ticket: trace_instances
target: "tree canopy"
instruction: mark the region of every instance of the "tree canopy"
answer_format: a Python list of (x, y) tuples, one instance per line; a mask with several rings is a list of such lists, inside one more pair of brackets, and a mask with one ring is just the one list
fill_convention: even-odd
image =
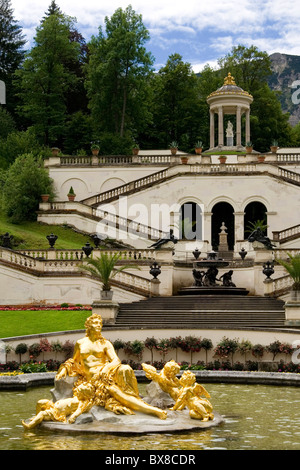
[[(119, 8), (99, 26), (98, 34), (92, 37), (88, 44), (76, 26), (76, 19), (63, 13), (56, 1), (52, 0), (37, 28), (33, 45), (25, 54), (23, 49), (25, 42), (21, 28), (14, 19), (10, 0), (0, 0), (0, 78), (7, 83), (7, 106), (0, 109), (0, 166), (7, 168), (19, 154), (20, 143), (24, 142), (24, 153), (29, 152), (28, 143), (34, 140), (33, 153), (37, 154), (36, 141), (40, 147), (40, 153), (48, 146), (58, 146), (64, 153), (75, 154), (89, 151), (92, 141), (100, 142), (100, 154), (127, 154), (135, 141), (144, 149), (166, 148), (175, 139), (181, 149), (188, 152), (193, 151), (196, 141), (202, 141), (204, 149), (209, 148), (209, 107), (207, 103), (207, 96), (221, 86), (227, 73), (231, 72), (239, 86), (253, 95), (254, 101), (251, 107), (251, 136), (255, 150), (265, 152), (275, 138), (280, 146), (299, 145), (300, 137), (299, 126), (291, 128), (288, 114), (283, 113), (277, 92), (271, 90), (267, 83), (271, 72), (271, 61), (267, 53), (253, 46), (238, 45), (220, 59), (216, 70), (207, 65), (199, 74), (194, 73), (191, 64), (175, 51), (158, 71), (154, 70), (155, 57), (145, 48), (151, 37), (143, 22), (143, 18), (129, 5), (126, 9)], [(12, 142), (16, 142), (17, 154), (11, 150)]]
[(98, 37), (93, 37), (89, 45), (89, 62), (87, 66), (87, 90), (91, 112), (94, 120), (97, 132), (112, 132), (123, 138), (126, 132), (132, 133), (135, 128), (138, 132), (144, 128), (150, 119), (147, 104), (150, 91), (148, 79), (152, 71), (153, 58), (150, 52), (146, 51), (144, 45), (149, 39), (149, 33), (142, 21), (142, 16), (138, 14), (129, 6), (124, 10), (120, 8), (109, 18), (105, 17), (105, 33), (100, 26)]

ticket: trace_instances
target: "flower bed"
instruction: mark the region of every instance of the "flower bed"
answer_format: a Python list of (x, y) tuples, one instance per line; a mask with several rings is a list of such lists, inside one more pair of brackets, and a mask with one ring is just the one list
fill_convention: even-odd
[(62, 311), (92, 311), (92, 307), (90, 306), (74, 305), (64, 304), (60, 304), (62, 305), (46, 306), (35, 306), (29, 305), (7, 306), (0, 306), (0, 311), (49, 311), (53, 310)]

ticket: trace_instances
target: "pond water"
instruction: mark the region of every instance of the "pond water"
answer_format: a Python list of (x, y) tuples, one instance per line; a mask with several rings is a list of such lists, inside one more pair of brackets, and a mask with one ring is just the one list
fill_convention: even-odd
[[(262, 450), (300, 450), (300, 389), (296, 387), (280, 387), (256, 385), (205, 384), (205, 388), (209, 391), (214, 410), (224, 416), (224, 422), (219, 426), (206, 431), (175, 434), (149, 434), (141, 436), (85, 435), (70, 435), (62, 433), (55, 433), (37, 428), (30, 431), (25, 431), (21, 423), (21, 419), (27, 419), (34, 415), (36, 403), (41, 398), (51, 398), (50, 387), (43, 387), (29, 390), (25, 392), (0, 392), (0, 450), (154, 450)], [(145, 385), (141, 384), (141, 395), (145, 395)]]

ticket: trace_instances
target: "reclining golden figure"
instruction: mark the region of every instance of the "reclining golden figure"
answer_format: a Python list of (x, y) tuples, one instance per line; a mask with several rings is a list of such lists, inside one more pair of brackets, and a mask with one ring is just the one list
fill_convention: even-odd
[[(112, 344), (102, 336), (102, 320), (101, 316), (97, 314), (93, 314), (85, 321), (86, 332), (86, 336), (78, 341), (75, 346), (73, 358), (66, 361), (60, 368), (56, 376), (56, 380), (60, 380), (68, 376), (74, 377), (78, 377), (74, 387), (73, 397), (75, 397), (78, 387), (92, 385), (94, 392), (92, 400), (89, 404), (101, 406), (108, 410), (118, 414), (134, 414), (135, 411), (156, 416), (161, 419), (166, 419), (167, 415), (166, 411), (160, 409), (149, 405), (140, 398), (138, 388), (137, 381), (133, 371), (130, 366), (122, 364), (116, 353)], [(38, 413), (45, 412), (32, 420), (30, 426), (33, 427), (44, 419), (58, 421), (62, 420), (57, 418), (69, 414), (69, 408), (74, 408), (77, 404), (76, 413), (76, 417), (86, 409), (74, 399), (74, 402), (59, 400), (63, 403), (43, 403), (43, 409), (39, 409)], [(57, 406), (59, 407), (59, 413), (54, 412)], [(24, 427), (29, 426), (23, 422)], [(62, 409), (65, 405), (66, 410)]]

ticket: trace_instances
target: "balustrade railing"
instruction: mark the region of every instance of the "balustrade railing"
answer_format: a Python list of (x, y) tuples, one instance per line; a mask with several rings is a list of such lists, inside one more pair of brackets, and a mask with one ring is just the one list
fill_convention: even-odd
[(281, 163), (282, 162), (300, 163), (300, 154), (292, 154), (294, 153), (286, 154), (281, 154), (277, 153), (277, 162)]
[[(78, 251), (74, 250), (49, 250), (48, 254), (55, 255), (52, 259), (47, 258), (43, 259), (33, 257), (41, 253), (36, 251), (27, 250), (25, 254), (4, 248), (0, 248), (0, 260), (17, 267), (30, 269), (42, 273), (55, 273), (58, 275), (64, 273), (79, 273), (86, 258), (77, 259), (77, 255)], [(114, 279), (119, 282), (132, 288), (139, 288), (150, 293), (151, 285), (151, 280), (126, 271), (116, 272)], [(116, 251), (107, 250), (106, 253), (119, 253), (121, 257), (119, 263), (121, 266), (123, 261), (130, 264), (131, 260), (135, 265), (144, 260), (153, 261), (154, 257), (154, 251), (148, 250), (134, 251), (136, 250)], [(92, 253), (96, 255), (100, 253), (100, 250), (96, 250)], [(33, 256), (28, 256), (29, 252)]]
[(290, 238), (295, 237), (299, 235), (300, 237), (300, 224), (292, 227), (290, 227), (281, 231), (273, 231), (273, 237), (274, 241), (281, 241)]

